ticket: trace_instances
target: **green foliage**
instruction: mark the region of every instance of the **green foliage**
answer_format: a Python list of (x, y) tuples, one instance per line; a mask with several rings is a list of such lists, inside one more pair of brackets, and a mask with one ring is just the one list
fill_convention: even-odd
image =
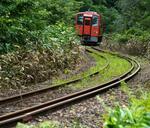
[(122, 15), (124, 22), (124, 26), (125, 28), (123, 29), (129, 29), (131, 27), (136, 27), (142, 29), (148, 30), (150, 29), (146, 26), (149, 26), (150, 19), (148, 18), (150, 13), (149, 11), (150, 5), (150, 1), (148, 0), (141, 0), (143, 1), (139, 0), (119, 0), (117, 3), (117, 7), (120, 12)]
[(61, 50), (67, 50), (73, 47), (73, 44), (76, 44), (78, 41), (78, 39), (74, 31), (73, 27), (66, 26), (64, 23), (56, 23), (56, 25), (53, 25), (49, 26), (42, 32), (41, 45), (43, 45), (43, 47), (51, 49), (60, 51)]
[(18, 123), (16, 127), (17, 128), (33, 128), (33, 127), (25, 124), (19, 123)]
[(41, 32), (49, 25), (55, 24), (55, 23), (59, 21), (63, 21), (68, 24), (72, 23), (74, 15), (77, 11), (80, 6), (80, 3), (73, 0), (69, 1), (69, 0), (65, 1), (55, 0), (56, 1), (50, 0), (11, 0), (13, 1), (5, 0), (1, 0), (0, 3), (0, 30), (1, 28), (0, 35), (0, 54), (5, 53), (16, 50), (15, 46), (16, 44), (22, 47), (23, 46), (30, 42), (35, 43), (39, 42), (39, 37), (41, 37)]
[[(20, 123), (17, 124), (16, 128), (62, 128), (66, 127), (64, 126), (58, 122), (54, 121), (45, 121), (41, 123), (39, 123), (39, 124), (35, 126), (36, 125), (28, 125)], [(89, 128), (87, 126), (83, 125), (80, 123), (79, 123), (78, 119), (77, 121), (75, 121), (71, 124), (70, 128)]]
[(106, 116), (104, 126), (104, 128), (149, 128), (150, 126), (150, 121), (149, 123), (150, 117), (150, 101), (149, 103), (150, 97), (150, 93), (147, 93), (147, 95), (143, 96), (139, 99), (135, 98), (132, 98), (131, 106), (127, 107), (125, 106), (122, 108), (119, 106), (109, 112), (108, 116)]
[[(14, 76), (17, 74), (13, 72), (13, 68), (10, 68), (15, 62), (20, 63), (24, 58), (28, 59), (33, 57), (34, 53), (37, 58), (39, 58), (41, 53), (44, 58), (46, 51), (51, 58), (46, 59), (49, 61), (53, 58), (53, 62), (56, 62), (61, 68), (65, 68), (69, 63), (74, 63), (73, 59), (76, 61), (78, 57), (78, 53), (71, 50), (75, 46), (78, 39), (76, 37), (73, 28), (68, 26), (73, 25), (75, 13), (81, 11), (88, 11), (86, 10), (96, 11), (102, 15), (103, 20), (106, 25), (106, 33), (117, 32), (111, 37), (115, 42), (124, 43), (128, 42), (129, 44), (133, 44), (134, 47), (130, 49), (135, 49), (136, 44), (140, 44), (136, 51), (140, 51), (142, 48), (142, 52), (147, 50), (146, 48), (150, 38), (149, 29), (150, 15), (149, 17), (150, 0), (144, 0), (143, 1), (137, 0), (54, 0), (0, 0), (0, 54), (8, 54), (0, 57), (5, 60), (0, 63), (7, 64), (3, 67), (5, 67), (4, 72), (0, 72), (5, 77), (7, 82), (9, 77), (9, 79), (14, 79), (14, 81), (19, 81), (20, 79), (16, 80)], [(21, 66), (18, 67), (16, 72), (20, 71), (19, 75), (25, 73), (21, 71)], [(63, 56), (67, 56), (60, 59), (59, 58)], [(32, 77), (35, 75), (29, 73)], [(45, 60), (41, 60), (46, 62)]]
[(107, 33), (114, 32), (121, 32), (128, 29), (132, 27), (140, 28), (140, 29), (149, 31), (150, 26), (149, 28), (150, 16), (149, 18), (150, 13), (149, 11), (150, 5), (150, 1), (148, 0), (109, 0), (92, 0), (91, 2), (87, 1), (83, 1), (84, 3), (81, 9), (82, 11), (86, 11), (89, 9), (93, 11), (97, 11), (99, 13), (103, 15), (104, 21), (106, 25), (106, 31)]
[[(72, 1), (46, 0), (11, 0), (2, 0), (0, 3), (0, 30), (0, 60), (0, 81), (1, 87), (13, 87), (11, 88), (17, 87), (22, 84), (22, 85), (26, 85), (30, 83), (43, 81), (47, 79), (52, 75), (56, 74), (57, 70), (62, 70), (66, 68), (73, 68), (76, 62), (79, 58), (78, 45), (77, 46), (78, 39), (75, 35), (73, 28), (68, 26), (69, 22), (68, 21), (72, 22), (72, 17), (76, 10), (80, 7), (80, 3), (73, 0)], [(59, 21), (63, 21), (66, 23), (55, 23)]]
[(131, 28), (127, 30), (122, 33), (114, 33), (112, 36), (112, 40), (114, 40), (116, 42), (122, 43), (126, 43), (131, 40), (133, 41), (137, 41), (141, 42), (146, 43), (150, 41), (150, 36), (149, 31), (144, 31), (140, 29), (135, 28)]
[(54, 121), (47, 121), (40, 123), (38, 126), (28, 125), (20, 123), (17, 124), (16, 128), (61, 128), (59, 123)]
[(121, 82), (121, 90), (125, 93), (130, 97), (132, 97), (132, 93), (130, 89), (127, 85), (127, 82), (126, 84), (123, 80), (123, 82)]
[(57, 122), (51, 121), (53, 122), (47, 121), (44, 122), (39, 125), (39, 128), (60, 128), (60, 124)]
[(150, 36), (149, 31), (145, 30), (145, 31), (135, 27), (133, 28), (131, 28), (120, 33), (114, 33), (110, 35), (109, 34), (109, 38), (108, 41), (110, 46), (108, 47), (111, 47), (113, 49), (119, 50), (119, 51), (133, 55), (138, 55), (142, 56), (147, 54), (149, 49), (149, 44), (148, 44), (150, 40)]
[(58, 70), (64, 71), (66, 68), (70, 69), (74, 68), (76, 62), (80, 59), (79, 55), (80, 53), (77, 42), (78, 42), (78, 38), (76, 38), (73, 28), (61, 23), (57, 23), (56, 25), (52, 25), (48, 27), (42, 32), (41, 37), (38, 38), (39, 42), (35, 44), (35, 43), (32, 42), (28, 43), (21, 47), (17, 45), (14, 46), (17, 48), (17, 51), (11, 52), (0, 56), (1, 61), (0, 62), (0, 83), (1, 87), (6, 88), (10, 87), (12, 88), (21, 86), (31, 83), (41, 82), (47, 79), (51, 78), (52, 75), (56, 75)]
[(35, 6), (35, 4), (33, 1), (29, 0), (15, 0), (11, 1), (1, 1), (0, 12), (1, 17), (0, 20), (0, 24), (1, 30), (0, 35), (1, 49), (0, 53), (5, 52), (6, 52), (13, 47), (13, 44), (16, 44), (25, 45), (33, 36), (31, 32), (32, 31), (41, 29), (44, 25), (40, 19), (42, 18), (44, 18), (39, 15), (39, 11), (38, 6)]
[[(52, 0), (1, 0), (0, 5), (0, 30), (1, 28), (0, 35), (0, 54), (11, 52), (17, 50), (16, 45), (23, 46), (30, 42), (33, 44), (39, 43), (39, 38), (45, 28), (50, 25), (57, 23), (58, 21), (65, 22), (65, 24), (73, 24), (74, 16), (79, 10), (82, 11), (92, 10), (102, 14), (103, 21), (106, 27), (106, 33), (113, 32), (120, 32), (128, 29), (132, 27), (136, 28), (140, 28), (141, 30), (145, 30), (149, 32), (149, 24), (150, 20), (149, 13), (149, 4), (150, 6), (149, 0), (145, 0), (141, 1), (137, 0), (99, 0), (61, 0), (63, 1), (57, 0), (54, 1)], [(125, 42), (129, 38), (124, 34), (121, 41)], [(140, 38), (144, 39), (147, 34)]]

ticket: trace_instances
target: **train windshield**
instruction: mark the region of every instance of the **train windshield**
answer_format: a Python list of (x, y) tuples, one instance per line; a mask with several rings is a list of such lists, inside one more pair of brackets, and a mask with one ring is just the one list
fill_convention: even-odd
[(85, 25), (91, 25), (91, 24), (90, 20), (85, 20)]
[(83, 15), (81, 14), (80, 13), (77, 17), (77, 24), (79, 25), (83, 25)]
[(98, 26), (98, 16), (93, 16), (92, 22), (92, 26)]

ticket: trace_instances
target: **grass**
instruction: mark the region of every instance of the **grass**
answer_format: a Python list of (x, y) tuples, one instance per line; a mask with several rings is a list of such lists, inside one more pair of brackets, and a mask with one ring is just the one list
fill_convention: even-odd
[[(45, 121), (36, 125), (31, 125), (20, 123), (17, 124), (16, 128), (68, 128), (67, 126), (63, 126), (66, 124), (60, 124), (59, 122), (55, 121)], [(70, 124), (69, 128), (88, 128), (90, 128), (85, 125), (82, 125), (78, 119), (76, 120), (75, 120), (71, 123), (73, 124)]]
[(35, 126), (34, 125), (30, 125), (19, 123), (17, 124), (16, 128), (61, 128), (59, 122), (53, 121), (45, 121)]
[[(86, 71), (82, 73), (72, 77), (68, 79), (57, 79), (53, 81), (53, 85), (56, 85), (68, 82), (74, 80), (75, 80), (81, 77), (84, 78), (84, 79), (76, 83), (74, 83), (67, 86), (71, 87), (73, 89), (80, 89), (97, 85), (98, 84), (106, 82), (116, 77), (121, 75), (127, 71), (131, 66), (131, 64), (126, 60), (115, 55), (111, 55), (113, 54), (99, 52), (95, 50), (91, 49), (88, 49), (93, 52), (88, 54), (93, 57), (95, 59), (96, 63), (96, 65), (90, 68)], [(103, 58), (103, 57), (107, 58), (109, 61), (109, 67), (103, 70), (102, 70), (105, 65), (106, 65), (107, 61), (107, 60)], [(97, 71), (100, 73), (95, 76), (91, 77), (86, 77)]]
[[(99, 72), (99, 74), (94, 77), (88, 77), (80, 82), (77, 82), (79, 83), (72, 85), (74, 86), (70, 85), (74, 88), (80, 89), (82, 88), (89, 87), (97, 85), (101, 83), (104, 83), (116, 77), (121, 75), (127, 71), (131, 66), (131, 64), (126, 60), (117, 56), (109, 54), (110, 53), (100, 53), (94, 50), (94, 51), (96, 54), (100, 54), (105, 57), (108, 58), (108, 59), (110, 63), (109, 62), (109, 67), (106, 69)], [(97, 59), (99, 59), (98, 57)]]
[(99, 53), (100, 54), (95, 53), (95, 50), (93, 53), (89, 53), (90, 56), (93, 57), (96, 62), (96, 65), (91, 67), (87, 70), (79, 74), (75, 75), (70, 78), (66, 79), (57, 79), (53, 80), (52, 84), (55, 85), (64, 83), (74, 80), (81, 78), (83, 78), (87, 79), (88, 76), (103, 69), (103, 68), (107, 62), (107, 60), (103, 58), (103, 55)]

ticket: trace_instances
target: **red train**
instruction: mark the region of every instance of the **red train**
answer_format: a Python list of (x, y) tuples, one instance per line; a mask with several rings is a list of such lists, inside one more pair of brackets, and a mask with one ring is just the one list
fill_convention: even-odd
[(101, 15), (96, 12), (88, 11), (84, 12), (77, 13), (77, 14), (75, 18), (75, 26), (77, 33), (81, 38), (81, 43), (84, 44), (95, 44), (93, 45), (100, 43), (102, 40), (103, 26), (102, 19)]

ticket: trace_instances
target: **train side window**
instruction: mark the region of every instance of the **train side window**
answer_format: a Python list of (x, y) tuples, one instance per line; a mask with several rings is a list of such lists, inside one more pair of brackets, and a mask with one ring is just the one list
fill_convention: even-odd
[(98, 16), (93, 16), (92, 22), (92, 26), (98, 26)]
[(83, 15), (79, 14), (77, 18), (77, 24), (79, 25), (83, 25)]

